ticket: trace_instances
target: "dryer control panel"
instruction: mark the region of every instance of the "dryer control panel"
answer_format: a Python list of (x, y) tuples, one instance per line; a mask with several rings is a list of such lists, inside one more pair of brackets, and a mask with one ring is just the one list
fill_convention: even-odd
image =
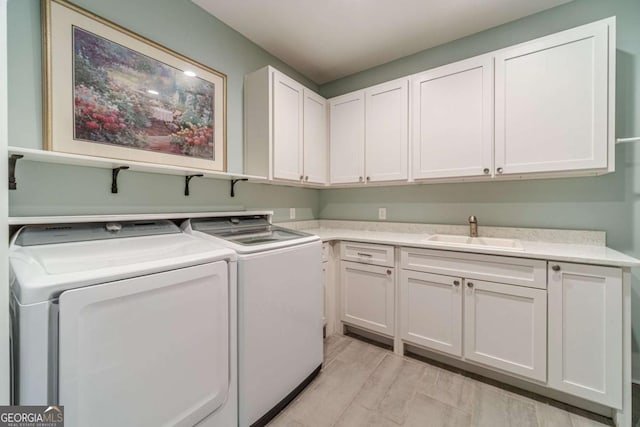
[(36, 225), (24, 226), (18, 233), (15, 240), (15, 244), (21, 246), (29, 246), (86, 241), (133, 237), (138, 237), (165, 234), (181, 233), (179, 227), (171, 221), (165, 220), (156, 220), (144, 221), (135, 221), (112, 222), (102, 223), (83, 223)]

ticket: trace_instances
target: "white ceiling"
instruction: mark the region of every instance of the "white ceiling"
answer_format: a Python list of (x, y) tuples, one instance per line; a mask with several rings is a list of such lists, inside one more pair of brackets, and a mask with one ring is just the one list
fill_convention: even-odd
[(566, 0), (204, 0), (191, 0), (196, 4), (292, 67), (319, 84), (334, 80), (489, 28), (571, 1)]

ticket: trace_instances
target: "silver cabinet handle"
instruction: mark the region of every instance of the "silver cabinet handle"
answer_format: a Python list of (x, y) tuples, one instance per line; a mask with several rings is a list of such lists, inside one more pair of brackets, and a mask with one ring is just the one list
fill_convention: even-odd
[(473, 288), (474, 286), (475, 285), (471, 282), (468, 282), (467, 285), (468, 288)]
[(305, 176), (305, 181), (308, 181), (309, 179), (309, 177), (307, 176)]
[(301, 182), (303, 179), (303, 175), (299, 175), (301, 176), (299, 178)]
[(373, 257), (373, 255), (371, 254), (358, 252), (357, 254), (358, 256), (367, 257)]
[(504, 168), (501, 167), (497, 168), (497, 172), (498, 174), (502, 174), (503, 173), (503, 169)]
[(359, 178), (359, 182), (362, 182), (363, 181), (363, 177), (361, 175)]
[(561, 270), (561, 267), (558, 265), (554, 265), (551, 267), (553, 271), (557, 272)]
[(490, 173), (490, 169), (488, 168), (484, 168), (483, 171), (484, 174), (487, 175)]
[(370, 176), (367, 176), (366, 179), (367, 183), (368, 182), (371, 180)]
[(454, 286), (458, 286), (460, 285), (460, 281), (458, 280), (454, 280), (453, 284)]

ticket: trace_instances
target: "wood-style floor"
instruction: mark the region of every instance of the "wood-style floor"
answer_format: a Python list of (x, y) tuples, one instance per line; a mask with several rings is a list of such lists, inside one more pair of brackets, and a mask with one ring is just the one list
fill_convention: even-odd
[(323, 371), (291, 404), (270, 423), (269, 427), (414, 427), (500, 427), (504, 426), (521, 427), (593, 427), (613, 424), (607, 419), (557, 404), (553, 404), (505, 389), (416, 359), (397, 356), (390, 351), (351, 337), (335, 335), (325, 339), (325, 359)]

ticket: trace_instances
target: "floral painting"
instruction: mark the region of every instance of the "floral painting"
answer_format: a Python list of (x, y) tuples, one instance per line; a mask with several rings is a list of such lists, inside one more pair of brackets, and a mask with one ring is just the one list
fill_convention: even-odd
[[(226, 170), (226, 113), (227, 81), (226, 75), (204, 64), (146, 38), (64, 0), (43, 0), (43, 35), (45, 102), (44, 127), (44, 145), (46, 149), (66, 154), (106, 158), (114, 166), (134, 166), (138, 163), (161, 165), (157, 170), (191, 174)], [(191, 49), (190, 44), (181, 44), (183, 49)], [(208, 55), (196, 49), (198, 55)]]
[(214, 85), (190, 73), (186, 73), (80, 28), (74, 27), (73, 32), (74, 66), (74, 122), (75, 138), (98, 143), (113, 144), (137, 149), (204, 158), (214, 158), (213, 119)]

